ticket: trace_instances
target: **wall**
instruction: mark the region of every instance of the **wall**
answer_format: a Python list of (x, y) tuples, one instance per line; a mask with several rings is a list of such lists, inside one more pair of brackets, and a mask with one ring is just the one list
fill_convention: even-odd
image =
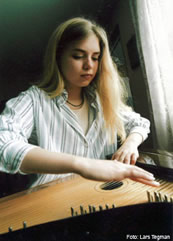
[[(129, 78), (129, 82), (131, 91), (133, 98), (133, 102), (134, 110), (139, 113), (143, 116), (149, 119), (150, 119), (150, 105), (146, 90), (145, 82), (144, 81), (141, 68), (140, 65), (133, 69), (132, 70), (131, 65), (129, 57), (127, 45), (129, 41), (135, 33), (128, 1), (124, 1), (120, 0), (117, 3), (112, 21), (113, 26), (119, 25), (120, 33), (120, 38), (123, 51), (125, 59), (125, 65), (127, 70), (127, 74)], [(148, 139), (143, 145), (144, 148), (152, 148), (153, 146), (152, 134), (151, 134)], [(135, 53), (131, 53), (134, 54), (135, 56)]]
[[(29, 82), (32, 82), (40, 78), (40, 75), (42, 67), (42, 61), (45, 49), (49, 38), (54, 29), (58, 26), (58, 24), (68, 18), (81, 15), (94, 17), (98, 17), (99, 11), (103, 11), (104, 0), (87, 1), (73, 0), (50, 0), (52, 1), (44, 0), (7, 0), (1, 1), (0, 8), (0, 32), (1, 36), (0, 41), (0, 101), (5, 100), (17, 95), (20, 91), (25, 89), (29, 86)], [(108, 5), (105, 9), (108, 9)]]

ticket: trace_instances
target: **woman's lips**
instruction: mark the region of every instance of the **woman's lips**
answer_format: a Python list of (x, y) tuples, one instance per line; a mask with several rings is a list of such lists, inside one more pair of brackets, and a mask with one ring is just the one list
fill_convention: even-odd
[(81, 77), (87, 80), (91, 79), (93, 75), (91, 74), (83, 74), (85, 75), (81, 75)]

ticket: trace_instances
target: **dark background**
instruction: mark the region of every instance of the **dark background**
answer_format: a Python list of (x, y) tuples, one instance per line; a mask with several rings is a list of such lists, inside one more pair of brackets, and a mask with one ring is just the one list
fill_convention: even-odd
[[(120, 68), (125, 76), (127, 75), (129, 79), (128, 81), (130, 94), (130, 100), (133, 105), (135, 111), (139, 113), (150, 120), (151, 108), (147, 93), (145, 83), (138, 58), (136, 44), (134, 39), (135, 33), (129, 5), (127, 0), (37, 0), (5, 0), (0, 2), (0, 113), (3, 108), (6, 101), (11, 98), (16, 96), (20, 92), (27, 89), (31, 83), (33, 83), (39, 79), (42, 71), (42, 65), (44, 53), (50, 36), (56, 27), (63, 21), (72, 17), (83, 16), (89, 18), (95, 19), (98, 23), (104, 27), (108, 34), (112, 55), (120, 60)], [(27, 182), (27, 178), (23, 179), (18, 175), (15, 176), (1, 173), (0, 184), (0, 196), (16, 192), (26, 186)], [(141, 148), (153, 148), (153, 135), (151, 134)]]
[(32, 82), (38, 79), (42, 69), (42, 63), (43, 57), (48, 40), (51, 34), (58, 25), (63, 21), (71, 17), (82, 16), (96, 19), (101, 25), (105, 27), (108, 32), (112, 29), (110, 29), (112, 18), (112, 12), (114, 11), (117, 0), (89, 0), (85, 1), (77, 0), (50, 0), (52, 1), (44, 0), (7, 0), (0, 2), (0, 78), (0, 101), (5, 100), (17, 95), (22, 90), (26, 89), (30, 81)]

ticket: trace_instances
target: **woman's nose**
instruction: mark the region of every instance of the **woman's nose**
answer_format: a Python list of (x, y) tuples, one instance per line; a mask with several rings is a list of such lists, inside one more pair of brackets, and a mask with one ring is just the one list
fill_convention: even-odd
[(85, 59), (83, 66), (84, 69), (91, 69), (93, 64), (92, 65), (92, 60), (90, 58), (86, 58), (88, 59)]

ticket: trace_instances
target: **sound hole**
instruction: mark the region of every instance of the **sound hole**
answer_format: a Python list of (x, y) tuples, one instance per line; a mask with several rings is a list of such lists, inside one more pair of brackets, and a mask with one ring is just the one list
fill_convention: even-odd
[(107, 182), (101, 185), (100, 188), (103, 190), (111, 190), (121, 187), (123, 184), (123, 182), (119, 181), (110, 181), (112, 182)]

